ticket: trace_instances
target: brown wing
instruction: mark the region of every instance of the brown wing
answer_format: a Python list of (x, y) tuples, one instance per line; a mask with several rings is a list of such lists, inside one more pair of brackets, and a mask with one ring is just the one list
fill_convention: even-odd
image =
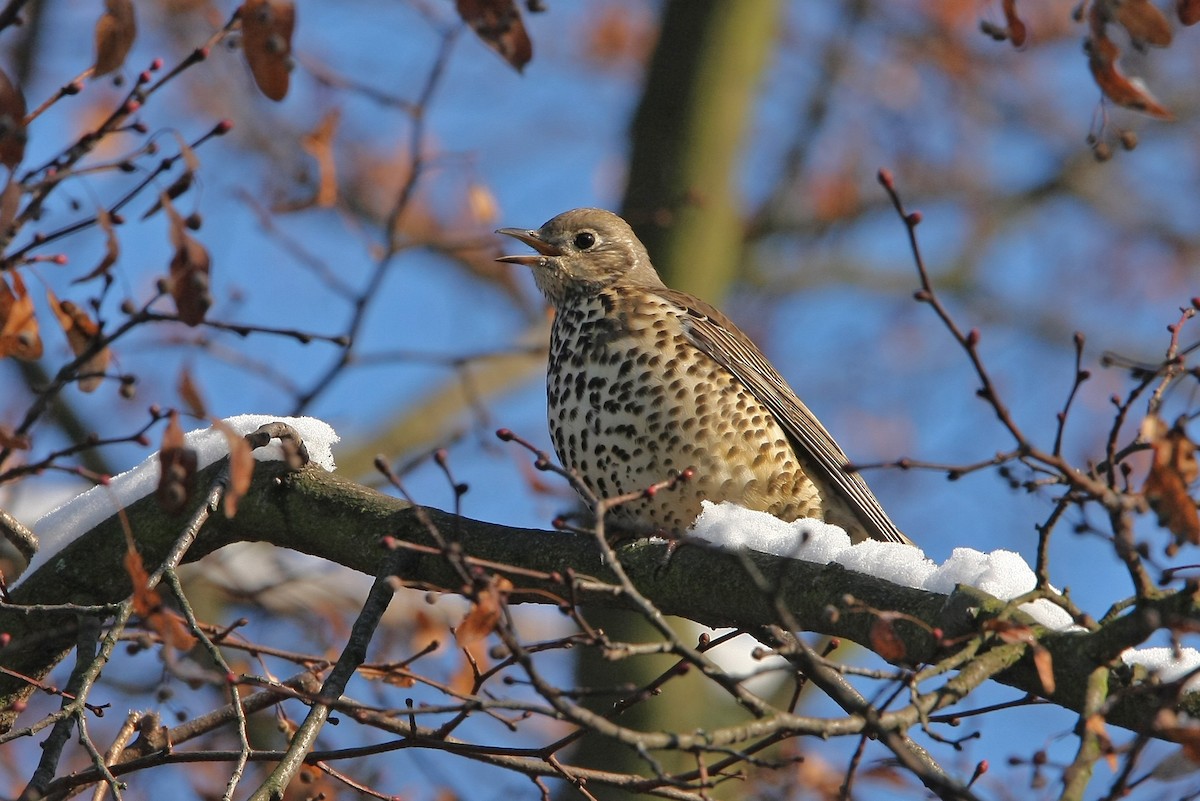
[(867, 533), (876, 540), (910, 543), (890, 519), (860, 475), (844, 470), (850, 461), (827, 431), (755, 345), (727, 318), (713, 307), (689, 294), (667, 288), (652, 287), (647, 289), (681, 308), (683, 327), (695, 345), (734, 374), (774, 415), (805, 462), (805, 467), (817, 471), (818, 484), (831, 488), (852, 508)]

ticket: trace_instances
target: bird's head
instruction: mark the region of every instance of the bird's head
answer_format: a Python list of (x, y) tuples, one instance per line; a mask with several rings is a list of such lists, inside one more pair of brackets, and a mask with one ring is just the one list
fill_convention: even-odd
[(532, 268), (537, 287), (556, 308), (574, 298), (590, 296), (617, 282), (636, 285), (661, 286), (662, 282), (653, 267), (647, 252), (628, 224), (616, 214), (596, 208), (579, 208), (559, 214), (535, 230), (508, 228), (497, 229), (496, 233), (514, 237), (536, 250), (536, 254), (503, 256), (498, 261), (525, 265)]

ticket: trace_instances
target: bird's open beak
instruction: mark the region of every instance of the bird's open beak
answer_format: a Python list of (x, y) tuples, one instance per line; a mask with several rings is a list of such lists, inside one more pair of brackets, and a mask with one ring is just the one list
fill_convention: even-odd
[(515, 255), (498, 257), (497, 261), (532, 266), (538, 264), (543, 257), (550, 256), (561, 256), (562, 252), (560, 248), (545, 241), (540, 236), (538, 231), (512, 228), (496, 229), (495, 233), (513, 237), (526, 244), (537, 251), (539, 255)]

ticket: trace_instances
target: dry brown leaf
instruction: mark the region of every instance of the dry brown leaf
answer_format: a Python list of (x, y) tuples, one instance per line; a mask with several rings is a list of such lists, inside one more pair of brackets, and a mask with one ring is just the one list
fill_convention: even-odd
[(136, 37), (137, 30), (135, 12), (131, 0), (105, 0), (105, 11), (97, 22), (95, 30), (95, 42), (96, 56), (93, 68), (93, 77), (98, 77), (119, 69), (123, 64)]
[(461, 17), (487, 45), (501, 55), (512, 67), (519, 71), (532, 59), (532, 46), (515, 0), (456, 0), (457, 9)]
[(13, 83), (4, 71), (0, 69), (0, 163), (14, 170), (23, 159), (27, 138), (25, 119), (27, 112), (26, 100), (20, 88)]
[(6, 184), (0, 195), (0, 234), (10, 235), (19, 209), (21, 196), (24, 190), (22, 184), (13, 178), (11, 170)]
[(241, 7), (240, 14), (243, 35), (242, 46), (249, 67), (256, 83), (262, 93), (271, 100), (279, 101), (285, 97), (289, 88), (291, 64), (291, 42), (295, 24), (295, 6), (290, 0), (246, 0)]
[(169, 268), (169, 286), (180, 320), (191, 326), (198, 325), (204, 318), (212, 303), (210, 283), (211, 260), (206, 248), (187, 233), (185, 223), (174, 207), (166, 193), (161, 193), (160, 200), (169, 217), (170, 239), (176, 250)]
[(189, 370), (185, 367), (181, 371), (177, 387), (178, 394), (188, 408), (189, 412), (195, 416), (203, 418), (208, 416), (207, 408), (202, 396), (192, 378)]
[(338, 191), (336, 168), (333, 147), (333, 142), (340, 119), (340, 110), (332, 109), (324, 114), (317, 127), (302, 137), (301, 145), (318, 163), (318, 187), (314, 201), (316, 206), (326, 208), (333, 207), (337, 203)]
[[(184, 170), (164, 191), (167, 198), (174, 200), (184, 194), (194, 183), (200, 164), (194, 150), (178, 132), (174, 132), (180, 151), (180, 156), (184, 163)], [(163, 203), (160, 192), (160, 197), (140, 218), (144, 220), (149, 218), (163, 207)]]
[(179, 514), (185, 509), (193, 491), (198, 460), (194, 449), (186, 447), (182, 429), (180, 425), (177, 412), (172, 410), (159, 453), (161, 473), (156, 495), (160, 508), (171, 514)]
[(884, 614), (879, 614), (872, 622), (869, 634), (869, 648), (890, 663), (902, 660), (906, 654), (906, 645), (894, 629), (894, 617)]
[(196, 640), (179, 618), (163, 606), (160, 594), (156, 590), (149, 587), (149, 575), (145, 569), (140, 554), (131, 546), (127, 551), (124, 560), (126, 569), (131, 579), (133, 589), (132, 602), (135, 613), (143, 619), (150, 628), (157, 632), (166, 644), (183, 651), (189, 650), (196, 644)]
[(212, 420), (213, 427), (222, 432), (226, 439), (230, 455), (229, 482), (224, 493), (224, 508), (227, 519), (236, 516), (238, 504), (248, 491), (251, 483), (255, 461), (251, 447), (244, 437), (240, 435), (227, 424), (219, 420)]
[(1004, 643), (1022, 643), (1030, 646), (1030, 652), (1044, 690), (1047, 695), (1053, 694), (1056, 686), (1053, 670), (1052, 658), (1050, 652), (1037, 642), (1034, 630), (1029, 626), (1011, 621), (994, 619), (985, 622), (982, 628), (995, 634)]
[(364, 665), (359, 668), (358, 675), (363, 678), (381, 681), (389, 685), (408, 688), (416, 685), (416, 677), (401, 665), (390, 664), (388, 665)]
[(170, 264), (171, 290), (180, 320), (193, 327), (202, 322), (207, 311), (213, 305), (209, 282), (211, 263), (207, 250), (193, 238), (185, 234), (182, 245)]
[(1045, 694), (1052, 696), (1056, 689), (1056, 682), (1053, 671), (1053, 662), (1051, 652), (1040, 644), (1034, 644), (1032, 651), (1032, 658)]
[(1007, 620), (994, 619), (986, 621), (983, 625), (984, 630), (994, 633), (1005, 643), (1023, 643), (1036, 646), (1037, 641), (1032, 628), (1026, 625)]
[(1156, 415), (1149, 415), (1142, 423), (1141, 436), (1153, 447), (1154, 459), (1142, 490), (1147, 502), (1156, 514), (1160, 525), (1166, 527), (1174, 536), (1174, 543), (1168, 550), (1173, 553), (1178, 546), (1185, 543), (1200, 544), (1200, 517), (1195, 500), (1189, 495), (1189, 487), (1200, 475), (1200, 465), (1197, 461), (1195, 443), (1188, 438), (1180, 420), (1168, 430), (1164, 421)]
[(119, 240), (116, 235), (112, 216), (107, 209), (100, 207), (97, 211), (96, 222), (105, 233), (106, 237), (106, 250), (104, 256), (96, 267), (87, 274), (74, 280), (71, 284), (78, 284), (106, 274), (116, 262), (120, 254)]
[(1178, 0), (1176, 9), (1178, 18), (1183, 25), (1190, 26), (1200, 22), (1200, 0)]
[(0, 274), (0, 359), (10, 356), (27, 361), (39, 359), (43, 353), (43, 346), (32, 300), (29, 296), (20, 273), (11, 272), (11, 289), (3, 274)]
[(1096, 83), (1106, 97), (1120, 106), (1142, 112), (1159, 119), (1168, 120), (1174, 119), (1173, 113), (1158, 102), (1139, 79), (1124, 75), (1117, 67), (1118, 47), (1107, 37), (1093, 35), (1086, 44), (1089, 55), (1089, 67)]
[[(70, 301), (59, 301), (53, 291), (46, 289), (47, 301), (66, 337), (73, 354), (78, 357), (89, 351), (100, 336), (100, 328), (85, 311)], [(92, 392), (103, 382), (105, 372), (111, 360), (111, 352), (106, 345), (79, 366), (80, 377), (77, 383), (82, 392)]]
[(31, 438), (26, 434), (15, 434), (12, 429), (4, 425), (0, 425), (0, 448), (16, 450), (28, 450), (31, 446)]
[(1027, 29), (1024, 22), (1016, 12), (1016, 0), (1003, 0), (1002, 9), (1006, 22), (1006, 32), (1011, 43), (1017, 48), (1023, 47), (1027, 40)]
[[(1156, 721), (1156, 734), (1169, 739), (1180, 744), (1185, 757), (1192, 763), (1200, 763), (1200, 727), (1183, 724), (1176, 715), (1172, 714), (1167, 721)], [(1200, 764), (1196, 764), (1199, 769)]]
[(1172, 40), (1171, 26), (1165, 15), (1148, 0), (1123, 0), (1115, 7), (1115, 19), (1128, 33), (1135, 43), (1143, 43), (1159, 47), (1168, 47)]

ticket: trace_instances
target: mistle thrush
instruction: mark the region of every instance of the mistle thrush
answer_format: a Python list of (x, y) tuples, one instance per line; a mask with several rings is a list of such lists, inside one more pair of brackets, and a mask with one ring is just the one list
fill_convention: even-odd
[(694, 296), (667, 287), (656, 272), (645, 249), (625, 220), (608, 211), (585, 208), (561, 213), (536, 230), (505, 228), (497, 231), (530, 245), (538, 254), (506, 256), (499, 260), (531, 267), (536, 283), (556, 312), (551, 335), (547, 383), (549, 429), (557, 455), (599, 498), (639, 491), (691, 466), (695, 475), (682, 485), (613, 508), (606, 519), (619, 529), (638, 534), (683, 532), (701, 512), (701, 500), (733, 502), (789, 520), (812, 516), (843, 527), (856, 542), (868, 538), (907, 543), (859, 474), (847, 471), (848, 457), (751, 340), (720, 312)]

